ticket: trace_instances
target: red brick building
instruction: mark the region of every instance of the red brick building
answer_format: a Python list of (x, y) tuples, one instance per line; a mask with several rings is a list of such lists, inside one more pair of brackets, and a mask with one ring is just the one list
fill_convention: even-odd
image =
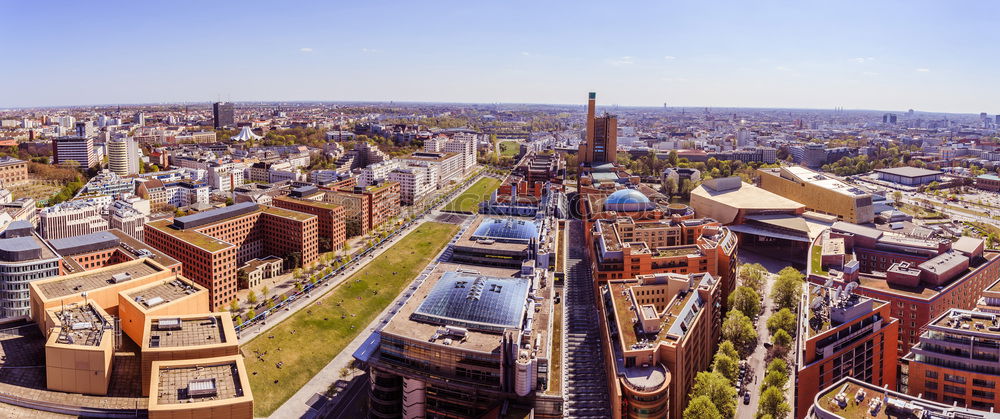
[(345, 222), (346, 210), (343, 206), (329, 203), (304, 199), (297, 199), (290, 197), (276, 197), (271, 201), (275, 207), (287, 209), (318, 216), (319, 237), (326, 240), (328, 248), (319, 250), (323, 251), (340, 250), (346, 242), (346, 227)]
[(285, 258), (285, 268), (311, 264), (318, 259), (318, 217), (310, 214), (252, 203), (242, 203), (231, 206), (203, 212), (169, 221), (163, 220), (147, 224), (145, 240), (150, 245), (182, 262), (185, 276), (209, 289), (212, 306), (217, 310), (237, 296), (237, 268), (250, 260), (270, 255)]

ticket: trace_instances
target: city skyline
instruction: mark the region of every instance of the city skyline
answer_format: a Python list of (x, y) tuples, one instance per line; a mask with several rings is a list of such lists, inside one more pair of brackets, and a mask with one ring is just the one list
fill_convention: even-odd
[[(776, 2), (759, 5), (644, 4), (613, 8), (600, 4), (443, 4), (432, 9), (409, 3), (309, 5), (290, 7), (261, 4), (231, 3), (169, 8), (143, 4), (110, 4), (103, 9), (68, 3), (45, 9), (44, 20), (36, 4), (16, 3), (10, 7), (12, 22), (5, 29), (16, 64), (0, 70), (5, 79), (19, 81), (9, 87), (0, 107), (74, 106), (78, 105), (228, 101), (323, 101), (485, 103), (579, 103), (579, 91), (606, 91), (602, 103), (625, 106), (713, 107), (896, 110), (961, 113), (997, 112), (988, 98), (996, 93), (989, 70), (998, 60), (982, 50), (1000, 39), (990, 28), (998, 6), (982, 2), (961, 8), (928, 2), (850, 3), (804, 6)], [(597, 30), (585, 30), (590, 21)]]

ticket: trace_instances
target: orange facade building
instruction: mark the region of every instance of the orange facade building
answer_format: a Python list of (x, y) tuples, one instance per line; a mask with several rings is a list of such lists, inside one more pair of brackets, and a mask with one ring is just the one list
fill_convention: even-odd
[(721, 282), (711, 274), (703, 273), (683, 275), (670, 273), (641, 275), (634, 279), (610, 280), (600, 285), (601, 332), (607, 349), (605, 363), (611, 382), (609, 386), (614, 416), (624, 418), (680, 418), (688, 402), (688, 395), (698, 372), (708, 369), (718, 344), (722, 321)]
[(896, 367), (898, 356), (896, 345), (899, 329), (899, 321), (891, 317), (891, 308), (889, 303), (856, 294), (850, 289), (829, 288), (821, 285), (808, 285), (808, 297), (803, 299), (799, 311), (802, 315), (799, 325), (798, 336), (800, 343), (796, 352), (795, 418), (805, 418), (817, 395), (824, 389), (845, 377), (849, 377), (878, 386), (894, 389), (896, 385)]
[(904, 390), (909, 394), (940, 403), (995, 413), (1000, 406), (1000, 396), (997, 386), (1000, 381), (1000, 315), (986, 312), (951, 309), (937, 317), (926, 327), (917, 344), (912, 347), (904, 359), (907, 379)]
[(720, 280), (724, 301), (735, 287), (737, 259), (737, 236), (726, 227), (711, 219), (693, 219), (693, 210), (683, 205), (659, 203), (650, 199), (638, 188), (624, 188), (609, 194), (602, 190), (591, 190), (581, 198), (581, 206), (592, 257), (594, 278), (598, 281), (633, 278), (637, 276), (658, 273), (710, 273)]

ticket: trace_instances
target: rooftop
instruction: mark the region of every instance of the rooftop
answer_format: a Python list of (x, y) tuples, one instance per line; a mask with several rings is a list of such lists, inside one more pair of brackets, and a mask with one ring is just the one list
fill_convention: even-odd
[(732, 178), (711, 179), (704, 182), (692, 191), (691, 195), (707, 198), (720, 203), (734, 207), (749, 209), (784, 209), (791, 210), (803, 208), (802, 204), (747, 183), (743, 182), (737, 177), (738, 184), (734, 182), (720, 183), (714, 183), (710, 181), (721, 181)]
[(158, 372), (158, 392), (155, 396), (159, 405), (223, 400), (236, 398), (244, 396), (244, 383), (241, 382), (238, 363), (233, 361), (215, 364), (161, 368)]
[(876, 172), (885, 173), (905, 177), (918, 177), (944, 174), (940, 171), (932, 170), (906, 166), (908, 167), (903, 167), (879, 169), (873, 170)]
[(60, 323), (55, 325), (59, 330), (56, 343), (61, 344), (88, 346), (100, 346), (106, 328), (112, 328), (111, 324), (101, 311), (91, 304), (71, 305), (66, 308), (51, 309), (55, 317)]
[(266, 206), (268, 207), (264, 207), (263, 212), (269, 214), (285, 218), (293, 219), (299, 221), (305, 221), (311, 218), (315, 218), (315, 216), (310, 214), (274, 207)]
[[(422, 341), (430, 341), (442, 327), (438, 325), (410, 318), (429, 296), (436, 284), (446, 273), (462, 271), (469, 275), (481, 275), (498, 278), (512, 278), (519, 273), (520, 269), (511, 269), (477, 266), (473, 268), (467, 265), (461, 265), (449, 263), (441, 263), (434, 271), (428, 274), (424, 281), (413, 293), (404, 304), (386, 325), (381, 333)], [(471, 329), (463, 338), (455, 340), (450, 344), (464, 350), (491, 353), (499, 348), (501, 336), (495, 332), (484, 333)], [(541, 322), (539, 316), (545, 315), (544, 309), (542, 313), (535, 313), (536, 321)], [(534, 333), (545, 332), (539, 328), (535, 328)], [(445, 341), (435, 340), (440, 344)]]
[(762, 169), (778, 175), (781, 171), (799, 182), (808, 183), (845, 195), (858, 197), (868, 195), (868, 192), (857, 187), (843, 182), (839, 180), (803, 167), (797, 166), (789, 166), (776, 169)]
[(502, 278), (456, 272), (445, 272), (430, 291), (425, 299), (409, 318), (413, 320), (448, 326), (457, 326), (484, 332), (502, 333), (506, 329), (520, 329), (526, 309), (530, 280), (518, 278)]
[(502, 241), (526, 243), (531, 240), (537, 240), (539, 235), (537, 223), (533, 220), (509, 218), (496, 218), (488, 217), (482, 219), (472, 235), (471, 239), (490, 239)]
[(152, 284), (130, 292), (126, 295), (143, 308), (148, 309), (177, 300), (196, 293), (205, 289), (194, 283), (184, 280), (179, 277)]
[(43, 298), (50, 300), (59, 297), (71, 295), (78, 295), (82, 293), (110, 286), (117, 282), (123, 282), (140, 278), (159, 272), (166, 269), (145, 260), (134, 262), (128, 262), (99, 269), (37, 282), (37, 287), (42, 293)]
[(152, 319), (150, 323), (149, 340), (149, 348), (168, 348), (189, 347), (227, 343), (232, 337), (225, 335), (220, 315), (213, 314), (206, 317), (194, 318), (177, 318), (161, 317)]
[(975, 419), (995, 417), (995, 414), (932, 402), (913, 396), (889, 390), (846, 376), (818, 394), (815, 398), (813, 408), (827, 414), (842, 417), (846, 419), (866, 418), (877, 419), (916, 419), (925, 418), (948, 419)]
[(1000, 339), (1000, 315), (994, 313), (966, 310), (952, 308), (931, 322), (932, 326), (953, 331), (969, 331), (981, 334), (989, 335), (996, 339)]
[[(914, 288), (901, 285), (888, 283), (884, 276), (863, 273), (859, 275), (859, 281), (862, 287), (873, 290), (908, 297), (929, 300), (948, 290), (963, 279), (972, 274), (982, 267), (986, 266), (986, 262), (977, 266), (971, 267), (962, 272), (953, 280), (942, 287), (931, 288), (922, 286)], [(993, 251), (988, 251), (983, 254), (984, 259), (991, 260), (1000, 255), (1000, 253)]]
[(192, 230), (177, 229), (172, 227), (173, 225), (170, 220), (158, 220), (147, 223), (146, 226), (152, 228), (162, 231), (186, 242), (210, 252), (216, 252), (234, 246), (234, 245), (224, 241), (216, 239), (205, 234)]

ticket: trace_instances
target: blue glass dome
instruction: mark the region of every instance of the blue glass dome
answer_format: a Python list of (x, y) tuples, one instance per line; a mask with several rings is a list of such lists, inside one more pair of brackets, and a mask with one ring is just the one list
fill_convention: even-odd
[(620, 211), (624, 212), (649, 210), (653, 208), (654, 204), (643, 194), (639, 191), (634, 189), (622, 189), (613, 193), (606, 198), (604, 205), (604, 209), (608, 211)]

